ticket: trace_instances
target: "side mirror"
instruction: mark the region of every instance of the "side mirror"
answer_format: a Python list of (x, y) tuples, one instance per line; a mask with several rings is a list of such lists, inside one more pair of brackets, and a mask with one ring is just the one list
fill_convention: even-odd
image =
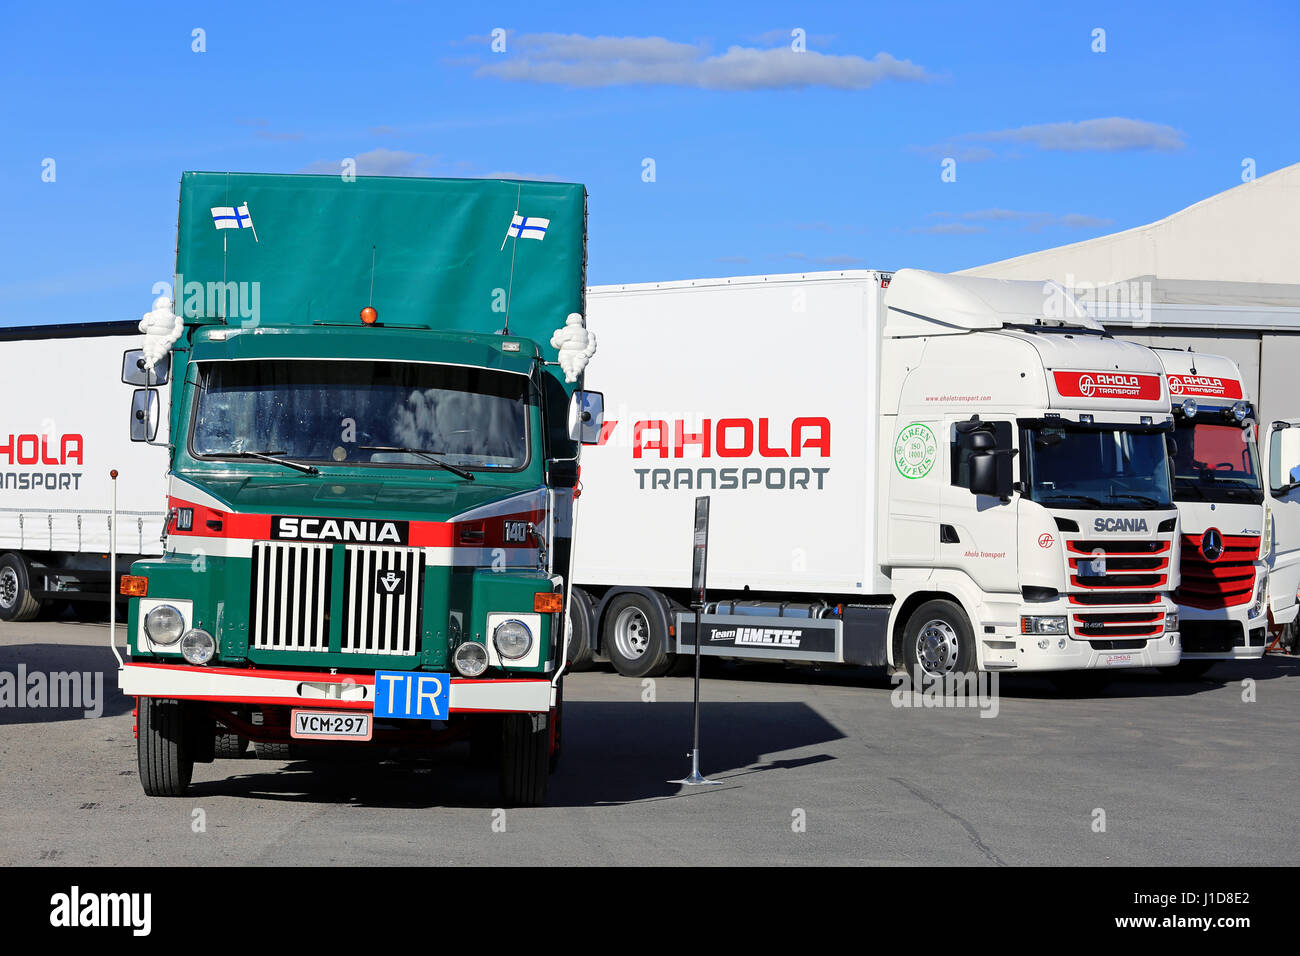
[(977, 495), (986, 495), (1003, 499), (1009, 499), (1013, 489), (1011, 458), (1011, 451), (1004, 449), (977, 451), (970, 459), (970, 491)]
[(125, 384), (140, 387), (156, 387), (166, 385), (168, 381), (171, 358), (170, 353), (166, 355), (150, 370), (145, 367), (143, 350), (127, 350), (123, 356), (123, 363), (121, 380)]
[(130, 427), (130, 439), (134, 442), (152, 442), (157, 435), (159, 415), (159, 398), (157, 389), (136, 389), (133, 393)]
[(593, 445), (599, 443), (603, 426), (603, 393), (588, 391), (575, 391), (572, 397), (568, 417), (568, 432), (570, 439), (585, 445)]

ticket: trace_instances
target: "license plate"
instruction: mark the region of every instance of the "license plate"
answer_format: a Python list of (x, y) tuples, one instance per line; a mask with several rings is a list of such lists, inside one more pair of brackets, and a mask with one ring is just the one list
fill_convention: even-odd
[(446, 673), (409, 672), (404, 671), (388, 672), (376, 672), (374, 688), (374, 716), (378, 719), (415, 719), (444, 721), (448, 719), (449, 705), (450, 675)]
[(300, 739), (342, 739), (367, 741), (372, 739), (372, 716), (364, 713), (341, 713), (337, 711), (323, 712), (300, 710), (293, 710), (291, 717), (291, 736)]
[(1135, 662), (1132, 654), (1113, 654), (1106, 657), (1106, 664), (1109, 666), (1132, 666)]

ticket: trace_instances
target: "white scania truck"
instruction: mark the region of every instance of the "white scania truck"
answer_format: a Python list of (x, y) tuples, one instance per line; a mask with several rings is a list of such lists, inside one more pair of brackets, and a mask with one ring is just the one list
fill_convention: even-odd
[(687, 550), (695, 495), (712, 495), (707, 604), (702, 621), (702, 653), (726, 657), (893, 666), (940, 675), (973, 671), (1048, 671), (1175, 665), (1180, 657), (1177, 610), (1169, 594), (1178, 585), (1179, 537), (1168, 450), (1174, 425), (1160, 361), (1150, 349), (1111, 338), (1060, 286), (903, 271), (746, 277), (591, 288), (587, 294), (592, 325), (600, 329), (602, 360), (592, 366), (593, 385), (607, 395), (602, 442), (584, 455), (580, 517), (584, 533), (576, 559), (572, 616), (578, 666), (599, 654), (629, 677), (665, 673), (676, 654), (694, 652), (694, 616), (684, 613), (691, 570)]

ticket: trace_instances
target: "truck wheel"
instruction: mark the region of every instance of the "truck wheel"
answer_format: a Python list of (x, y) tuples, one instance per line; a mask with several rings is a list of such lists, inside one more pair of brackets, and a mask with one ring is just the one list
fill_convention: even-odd
[(545, 801), (549, 775), (550, 729), (551, 715), (538, 713), (512, 713), (504, 716), (502, 723), (502, 748), (500, 766), (501, 797), (506, 806), (539, 806)]
[(908, 619), (903, 631), (900, 651), (895, 656), (896, 661), (901, 661), (910, 674), (918, 667), (925, 673), (939, 676), (969, 673), (976, 670), (977, 659), (973, 633), (965, 614), (960, 607), (951, 601), (939, 599), (926, 602), (917, 608)]
[(590, 670), (594, 662), (593, 644), (592, 637), (594, 612), (593, 603), (589, 595), (581, 589), (576, 587), (572, 590), (567, 614), (572, 627), (573, 637), (569, 650), (568, 669), (572, 671), (583, 671)]
[(34, 620), (41, 610), (42, 602), (31, 594), (29, 573), (26, 563), (22, 557), (13, 553), (7, 553), (0, 557), (0, 620), (15, 622), (24, 622)]
[(619, 674), (629, 677), (655, 677), (664, 675), (671, 669), (676, 655), (669, 653), (669, 638), (666, 622), (658, 604), (645, 596), (634, 592), (615, 597), (605, 611), (602, 638), (602, 649)]
[(290, 759), (290, 744), (286, 742), (274, 742), (254, 741), (254, 750), (256, 758), (260, 760), (272, 760), (285, 761)]
[(1158, 672), (1164, 677), (1173, 680), (1181, 681), (1194, 680), (1201, 678), (1213, 667), (1216, 662), (1211, 660), (1195, 659), (1181, 660), (1178, 664), (1167, 667), (1158, 668)]
[(185, 795), (192, 777), (194, 762), (189, 752), (185, 731), (185, 709), (181, 701), (155, 698), (139, 698), (137, 747), (139, 776), (146, 796), (179, 797)]
[(233, 733), (217, 733), (215, 737), (214, 750), (214, 757), (220, 759), (242, 759), (247, 755), (249, 741), (245, 738)]

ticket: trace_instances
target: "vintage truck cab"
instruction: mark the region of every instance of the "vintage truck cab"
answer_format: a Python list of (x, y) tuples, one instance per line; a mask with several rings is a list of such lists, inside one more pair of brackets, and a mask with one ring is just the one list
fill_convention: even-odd
[[(426, 747), (463, 740), (499, 765), (503, 799), (512, 805), (541, 803), (560, 744), (566, 606), (580, 440), (600, 431), (600, 398), (580, 390), (581, 368), (595, 347), (583, 324), (586, 192), (577, 185), (491, 181), (187, 173), (182, 180), (176, 287), (176, 327), (164, 356), (155, 333), (135, 365), (169, 375), (170, 402), (142, 387), (135, 398), (134, 437), (167, 444), (169, 483), (165, 554), (134, 564), (121, 583), (130, 601), (121, 689), (138, 698), (138, 768), (147, 794), (173, 797), (186, 791), (194, 764), (254, 743), (273, 756), (313, 747)], [(224, 209), (237, 210), (236, 227), (220, 226)]]

